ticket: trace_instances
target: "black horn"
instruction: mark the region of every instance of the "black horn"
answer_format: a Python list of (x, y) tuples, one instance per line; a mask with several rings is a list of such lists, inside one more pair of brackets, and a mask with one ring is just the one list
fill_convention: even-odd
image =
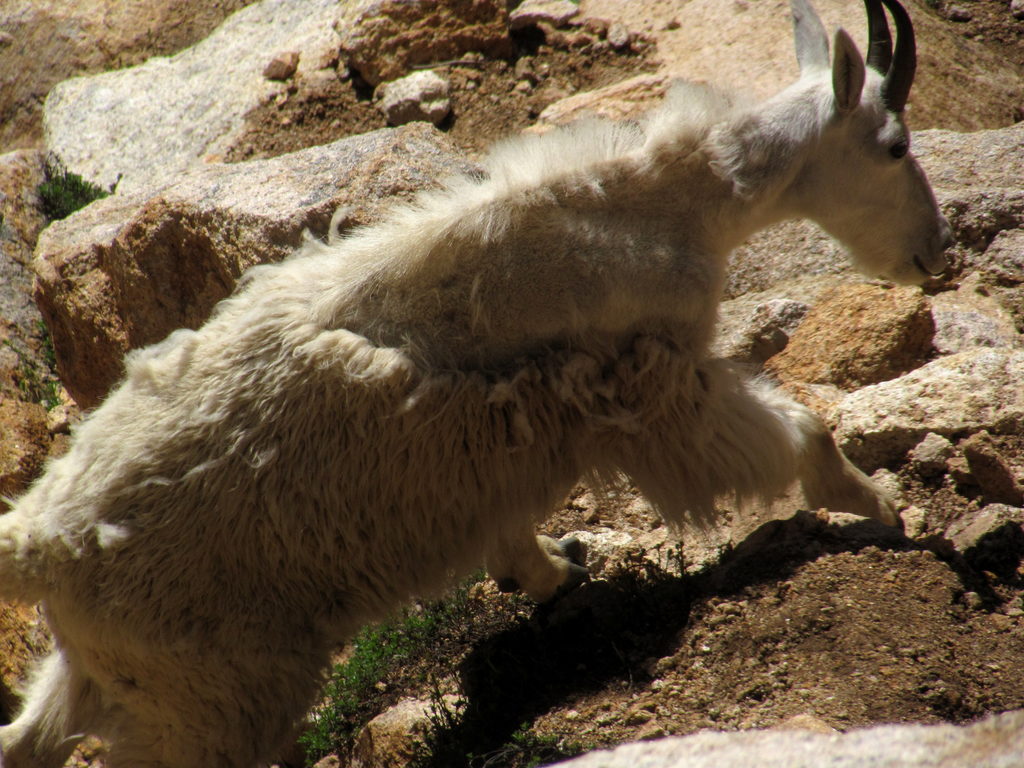
[[(895, 49), (892, 54), (892, 60), (886, 70), (882, 88), (883, 101), (889, 110), (898, 113), (904, 111), (916, 70), (916, 47), (914, 33), (910, 17), (901, 4), (895, 0), (881, 0), (892, 16), (896, 31)], [(873, 17), (872, 0), (866, 0), (870, 27)], [(874, 37), (871, 45), (874, 50)], [(886, 37), (888, 32), (886, 24)]]
[(892, 41), (884, 9), (880, 0), (864, 0), (868, 18), (869, 45), (866, 61), (867, 65), (883, 75), (887, 74), (892, 60)]

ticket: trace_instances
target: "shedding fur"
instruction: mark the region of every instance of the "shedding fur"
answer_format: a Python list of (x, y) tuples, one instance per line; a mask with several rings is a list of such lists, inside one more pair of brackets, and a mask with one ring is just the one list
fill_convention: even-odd
[[(545, 136), (514, 139), (494, 149), (482, 178), (458, 178), (394, 211), (383, 223), (338, 236), (339, 212), (327, 243), (309, 241), (287, 261), (250, 270), (204, 326), (128, 355), (124, 382), (77, 428), (71, 447), (0, 519), (0, 594), (42, 602), (56, 642), (15, 722), (0, 729), (5, 768), (58, 768), (86, 732), (108, 740), (110, 768), (253, 768), (270, 758), (314, 701), (332, 650), (366, 622), (380, 619), (411, 598), (435, 593), (483, 561), (498, 583), (544, 601), (587, 575), (566, 548), (532, 531), (579, 478), (631, 478), (672, 525), (714, 525), (716, 497), (771, 498), (799, 480), (810, 503), (899, 523), (887, 497), (841, 455), (820, 418), (769, 386), (708, 355), (729, 250), (760, 228), (786, 217), (810, 216), (848, 243), (860, 266), (907, 283), (924, 280), (921, 264), (935, 265), (950, 232), (915, 161), (890, 157), (887, 144), (907, 135), (900, 116), (884, 110), (878, 75), (868, 71), (856, 106), (837, 113), (830, 72), (815, 65), (794, 85), (760, 106), (710, 88), (683, 84), (644, 123), (585, 122)], [(846, 47), (843, 83), (861, 83), (863, 62)], [(797, 34), (816, 48), (815, 62), (829, 43), (814, 28)]]

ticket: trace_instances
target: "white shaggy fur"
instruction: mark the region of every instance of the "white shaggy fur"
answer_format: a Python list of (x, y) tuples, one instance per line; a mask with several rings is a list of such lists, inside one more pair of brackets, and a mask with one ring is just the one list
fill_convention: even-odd
[(249, 768), (268, 758), (314, 701), (331, 650), (365, 622), (380, 619), (412, 596), (434, 593), (485, 559), (492, 576), (543, 601), (581, 575), (555, 542), (533, 536), (533, 528), (579, 478), (631, 477), (670, 523), (712, 523), (717, 495), (772, 496), (799, 479), (811, 503), (898, 522), (889, 501), (837, 451), (828, 430), (810, 411), (707, 354), (728, 252), (755, 230), (787, 216), (810, 216), (844, 239), (864, 268), (906, 282), (924, 279), (919, 264), (936, 265), (949, 231), (915, 162), (890, 158), (886, 147), (906, 129), (879, 101), (880, 81), (840, 32), (835, 77), (812, 56), (799, 82), (762, 106), (749, 107), (708, 89), (683, 85), (644, 126), (585, 123), (547, 136), (516, 139), (494, 150), (484, 180), (463, 178), (339, 242), (309, 244), (285, 263), (255, 268), (199, 331), (182, 331), (128, 357), (126, 379), (78, 429), (72, 447), (0, 520), (0, 593), (43, 603), (57, 645), (33, 683), (24, 712), (0, 733), (7, 768), (60, 767), (84, 732), (108, 739), (111, 768)]

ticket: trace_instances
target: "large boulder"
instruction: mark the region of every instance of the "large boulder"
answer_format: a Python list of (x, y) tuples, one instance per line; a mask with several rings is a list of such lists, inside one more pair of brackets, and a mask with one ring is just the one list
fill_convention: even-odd
[(128, 350), (158, 341), (175, 328), (200, 326), (216, 302), (230, 293), (238, 277), (248, 266), (283, 259), (301, 242), (305, 230), (322, 237), (336, 208), (348, 205), (347, 224), (366, 222), (376, 217), (389, 197), (405, 197), (436, 182), (439, 177), (471, 168), (432, 127), (419, 123), (397, 129), (386, 129), (271, 159), (238, 164), (210, 164), (132, 194), (120, 194), (98, 201), (45, 230), (38, 243), (35, 261), (37, 302), (52, 332), (59, 373), (69, 392), (84, 407), (94, 406), (121, 376), (123, 356)]
[(48, 455), (49, 439), (45, 409), (39, 403), (29, 403), (8, 397), (0, 397), (0, 513), (6, 511), (7, 505), (5, 499), (13, 497), (24, 491), (32, 480), (39, 474)]
[(539, 115), (535, 130), (545, 130), (557, 125), (563, 125), (585, 117), (596, 117), (612, 120), (636, 119), (663, 99), (671, 84), (671, 79), (661, 74), (641, 74), (595, 90), (577, 93), (548, 105)]
[(0, 345), (0, 394), (6, 390), (5, 381), (18, 374), (15, 370), (26, 364), (37, 368), (41, 363), (37, 355), (42, 343), (39, 313), (32, 299), (32, 275), (30, 267), (33, 250), (39, 234), (45, 225), (36, 191), (43, 178), (43, 154), (35, 150), (21, 150), (0, 155)]
[(19, 150), (0, 155), (0, 257), (28, 267), (37, 237), (46, 224), (40, 205), (37, 189), (44, 180), (44, 154), (37, 150)]
[(919, 366), (930, 352), (935, 326), (926, 299), (918, 288), (885, 288), (875, 285), (856, 284), (837, 287), (826, 292), (792, 334), (785, 349), (767, 361), (766, 368), (782, 380), (834, 385), (844, 389), (852, 389), (894, 378)]
[(805, 730), (770, 730), (733, 733), (704, 732), (688, 736), (622, 746), (610, 751), (597, 751), (557, 765), (567, 768), (675, 768), (682, 765), (688, 768), (819, 768), (826, 765), (847, 768), (1001, 768), (1018, 765), (1024, 750), (1024, 710), (990, 717), (966, 727), (951, 725), (889, 725), (857, 730), (844, 734), (826, 734)]
[(21, 693), (36, 658), (40, 657), (50, 647), (50, 636), (41, 613), (37, 608), (14, 603), (0, 601), (0, 716), (3, 722), (9, 722), (19, 708)]
[(107, 0), (5, 0), (0, 6), (0, 72), (6, 75), (0, 78), (0, 151), (38, 146), (42, 137), (41, 107), (47, 93), (55, 84), (72, 76), (139, 64), (154, 55), (169, 55), (200, 40), (227, 16), (253, 0), (146, 0), (142, 2), (111, 2)]
[(937, 294), (931, 299), (931, 312), (935, 326), (933, 345), (939, 354), (951, 354), (975, 347), (1021, 347), (1022, 336), (1017, 330), (1012, 315), (991, 295), (991, 290), (982, 280), (980, 275), (976, 273), (969, 276), (958, 289)]
[(262, 0), (232, 15), (203, 41), (170, 57), (155, 57), (136, 67), (62, 81), (50, 91), (45, 103), (44, 128), (46, 146), (58, 154), (70, 170), (106, 188), (118, 181), (120, 191), (131, 192), (146, 188), (155, 178), (184, 171), (198, 162), (224, 154), (244, 129), (244, 114), (287, 87), (262, 75), (268, 63), (281, 51), (299, 52), (298, 73), (311, 73), (334, 65), (337, 60), (337, 37), (331, 26), (340, 11), (336, 0)]

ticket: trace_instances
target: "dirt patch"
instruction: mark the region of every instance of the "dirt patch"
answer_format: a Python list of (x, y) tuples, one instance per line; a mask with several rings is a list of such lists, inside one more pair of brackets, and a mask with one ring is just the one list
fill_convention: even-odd
[[(458, 716), (442, 722), (435, 741), (443, 748), (417, 766), (529, 765), (530, 758), (517, 750), (526, 742), (551, 759), (627, 741), (693, 733), (706, 728), (729, 730), (779, 726), (797, 716), (839, 730), (890, 722), (966, 722), (986, 714), (1024, 706), (1024, 683), (1016, 672), (1024, 659), (1024, 625), (1019, 572), (1003, 578), (973, 570), (961, 557), (940, 555), (900, 533), (870, 521), (838, 520), (806, 512), (762, 525), (719, 564), (699, 575), (679, 576), (640, 559), (550, 605), (534, 607), (480, 584), (476, 609), (497, 620), (466, 622), (480, 630), (457, 639), (460, 648), (436, 651), (444, 663), (420, 672), (420, 679), (443, 680), (464, 700)], [(404, 693), (424, 695), (425, 686), (406, 676)]]
[[(775, 726), (796, 715), (809, 714), (838, 730), (884, 722), (957, 722), (1024, 705), (1024, 687), (1013, 671), (1020, 662), (1024, 624), (998, 610), (1008, 604), (994, 598), (986, 607), (964, 605), (964, 594), (976, 595), (977, 575), (958, 571), (932, 553), (896, 540), (868, 545), (846, 536), (807, 536), (796, 520), (767, 526), (780, 543), (754, 547), (747, 558), (738, 557), (698, 587), (687, 616), (685, 599), (678, 602), (679, 618), (631, 646), (621, 641), (617, 647), (626, 650), (623, 674), (601, 692), (577, 694), (536, 721), (537, 730), (609, 745), (632, 739), (691, 733), (706, 727), (727, 730)], [(765, 539), (764, 528), (755, 537)]]
[[(655, 71), (656, 63), (648, 56), (649, 46), (639, 39), (629, 49), (618, 51), (591, 38), (581, 37), (582, 45), (548, 45), (538, 31), (519, 36), (516, 59), (505, 61), (472, 56), (434, 68), (450, 81), (452, 113), (440, 127), (470, 156), (477, 157), (497, 139), (514, 134), (533, 123), (546, 105), (579, 91), (593, 90), (640, 73)], [(285, 93), (247, 114), (245, 132), (224, 158), (229, 162), (271, 157), (387, 126), (385, 119), (373, 103), (373, 91), (356, 73), (346, 72), (333, 76), (325, 71), (322, 77), (300, 79), (290, 85)]]
[[(946, 0), (936, 4), (934, 11), (948, 23), (950, 30), (962, 35), (965, 39), (974, 41), (1013, 65), (1020, 71), (1024, 71), (1024, 19), (1015, 19), (1010, 10), (1009, 3), (998, 0)], [(1014, 123), (1024, 120), (1024, 100), (1006, 105)]]
[[(388, 675), (377, 711), (406, 696), (425, 698), (439, 688), (462, 699), (459, 709), (435, 720), (431, 753), (421, 757), (415, 768), (537, 765), (622, 742), (693, 733), (703, 729), (733, 730), (783, 726), (794, 719), (841, 731), (882, 723), (964, 723), (990, 714), (1024, 707), (1024, 683), (1017, 672), (1024, 658), (1024, 536), (1006, 537), (995, 568), (978, 558), (958, 553), (941, 534), (951, 524), (988, 502), (969, 476), (950, 472), (922, 477), (908, 460), (889, 467), (903, 486), (904, 502), (923, 508), (929, 525), (914, 538), (873, 521), (822, 513), (780, 511), (790, 517), (766, 522), (728, 548), (721, 560), (694, 574), (670, 546), (653, 563), (640, 548), (620, 559), (618, 566), (551, 605), (534, 606), (520, 596), (500, 594), (489, 580), (474, 586), (469, 617), (418, 661)], [(659, 533), (657, 518), (630, 487), (602, 498), (580, 485), (545, 525), (544, 532), (557, 537), (579, 530)], [(991, 439), (1014, 472), (1024, 467), (1024, 438), (1000, 436)]]
[(1024, 68), (1024, 19), (1014, 19), (1009, 7), (1010, 3), (1002, 0), (947, 0), (936, 4), (935, 10), (937, 14), (948, 21), (952, 28), (967, 38), (983, 44), (1017, 66)]

